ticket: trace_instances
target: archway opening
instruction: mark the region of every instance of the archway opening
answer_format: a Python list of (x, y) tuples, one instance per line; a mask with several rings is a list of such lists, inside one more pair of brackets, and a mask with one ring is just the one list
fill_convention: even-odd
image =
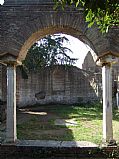
[[(101, 141), (101, 129), (97, 133), (93, 133), (94, 129), (93, 126), (91, 129), (90, 125), (94, 122), (92, 122), (97, 115), (97, 111), (99, 114), (98, 118), (100, 125), (99, 123), (100, 128), (101, 126), (102, 112), (99, 113), (99, 107), (95, 109), (94, 104), (93, 106), (92, 101), (97, 101), (98, 97), (96, 93), (97, 89), (95, 85), (96, 83), (94, 75), (92, 75), (92, 72), (87, 71), (80, 68), (71, 64), (67, 60), (62, 62), (62, 58), (65, 58), (60, 54), (55, 61), (58, 61), (52, 65), (51, 63), (37, 71), (35, 69), (35, 73), (31, 71), (28, 76), (28, 79), (19, 79), (22, 77), (18, 77), (19, 81), (17, 88), (18, 92), (22, 92), (21, 95), (18, 95), (19, 99), (21, 99), (18, 104), (21, 112), (21, 116), (18, 116), (18, 120), (26, 115), (27, 117), (32, 116), (30, 123), (30, 128), (28, 123), (22, 121), (18, 125), (18, 138), (23, 139), (27, 139), (58, 140), (58, 141), (62, 140), (67, 141), (65, 140), (73, 141), (71, 140), (77, 141), (86, 140), (91, 143), (91, 138), (87, 138), (88, 136), (92, 136), (93, 139), (92, 142)], [(76, 42), (76, 45), (70, 49), (78, 47), (77, 50), (79, 58), (81, 57), (83, 49), (80, 52), (81, 45), (79, 40), (79, 43)], [(85, 48), (83, 53), (82, 64), (85, 57), (89, 50)], [(74, 43), (76, 39), (70, 36), (70, 43)], [(61, 37), (69, 38), (69, 35), (64, 34), (60, 34)], [(71, 60), (77, 58), (74, 51), (74, 56), (70, 57)], [(66, 43), (61, 46), (64, 47), (70, 47)], [(66, 57), (69, 56), (70, 51), (69, 50)], [(39, 45), (43, 42), (39, 42), (37, 44)], [(86, 124), (88, 122), (89, 126), (88, 128)], [(83, 127), (82, 127), (84, 122), (86, 122)], [(78, 135), (78, 132), (81, 132), (80, 135)], [(84, 135), (80, 136), (83, 132)], [(28, 137), (28, 131), (30, 135)], [(43, 124), (43, 119), (45, 121)], [(99, 137), (99, 140), (96, 138)], [(91, 132), (91, 134), (87, 134)], [(50, 60), (51, 62), (51, 55)]]

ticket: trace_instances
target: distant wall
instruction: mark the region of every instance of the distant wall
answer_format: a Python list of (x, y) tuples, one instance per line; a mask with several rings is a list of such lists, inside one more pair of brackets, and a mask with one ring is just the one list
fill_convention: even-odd
[(0, 64), (0, 100), (5, 101), (7, 100), (7, 80), (6, 75), (7, 77), (6, 72), (6, 66)]
[[(113, 105), (116, 105), (116, 99), (117, 101), (116, 97), (116, 93), (119, 92), (119, 60), (118, 58), (118, 62), (112, 65), (112, 97)], [(89, 71), (95, 74), (101, 74), (102, 70), (103, 69), (99, 66), (97, 66), (94, 60), (92, 55), (91, 55), (90, 51), (89, 51), (86, 56), (82, 65), (82, 68), (87, 71)], [(98, 87), (103, 87), (100, 85), (102, 85), (101, 83), (97, 84), (101, 86)], [(102, 79), (98, 80), (97, 80), (96, 84), (98, 81), (102, 81), (100, 80)], [(99, 76), (95, 77), (97, 78), (98, 77), (99, 79)], [(100, 94), (100, 91), (99, 92)]]
[[(52, 67), (53, 68), (48, 67), (39, 71), (35, 72), (32, 71), (28, 73), (28, 79), (23, 79), (21, 71), (18, 67), (17, 72), (17, 95), (16, 93), (17, 101), (17, 105), (18, 107), (22, 107), (39, 103), (40, 104), (67, 104), (80, 103), (84, 103), (96, 101), (102, 99), (102, 83), (101, 72), (97, 72), (97, 73), (91, 71), (83, 70), (76, 67), (70, 67), (58, 66), (59, 65)], [(2, 65), (0, 65), (0, 100), (5, 101), (6, 101), (7, 96), (6, 85), (7, 87), (6, 76), (6, 67)], [(112, 85), (113, 91), (113, 96), (114, 98), (117, 88), (119, 91), (119, 66), (114, 64), (113, 69), (113, 81)], [(116, 84), (118, 86), (115, 88)]]
[(101, 67), (96, 65), (96, 62), (94, 60), (92, 55), (90, 51), (89, 51), (86, 56), (82, 65), (82, 69), (87, 70), (93, 72), (101, 72)]
[(51, 68), (49, 67), (46, 68), (36, 72), (30, 72), (28, 75), (28, 79), (23, 79), (20, 70), (17, 71), (17, 104), (19, 107), (23, 107), (29, 105), (38, 104), (36, 103), (43, 104), (51, 104), (49, 103), (56, 104), (65, 104), (80, 103), (91, 102), (97, 100), (98, 100), (99, 94), (102, 94), (100, 93), (99, 92), (99, 82), (97, 82), (96, 76), (93, 74), (87, 73), (87, 72), (76, 67), (71, 66), (73, 67), (58, 66), (58, 65)]

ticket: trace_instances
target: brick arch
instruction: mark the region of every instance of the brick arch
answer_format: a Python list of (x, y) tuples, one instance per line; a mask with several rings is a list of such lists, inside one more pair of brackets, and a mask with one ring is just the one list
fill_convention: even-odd
[[(47, 35), (51, 34), (60, 33), (67, 34), (77, 38), (78, 39), (87, 44), (91, 46), (90, 47), (95, 51), (95, 49), (93, 45), (88, 39), (87, 37), (77, 30), (66, 26), (67, 27), (63, 26), (61, 27), (52, 27), (41, 29), (38, 31), (34, 33), (28, 38), (22, 47), (19, 54), (18, 59), (20, 61), (24, 60), (28, 50), (36, 41), (42, 38)], [(95, 60), (96, 59), (95, 57), (97, 56), (95, 52), (93, 52), (92, 57), (93, 55)]]
[[(91, 47), (99, 57), (98, 58), (99, 62), (102, 63), (103, 72), (102, 76), (103, 80), (103, 91), (104, 89), (103, 98), (103, 111), (104, 109), (103, 116), (103, 138), (107, 144), (108, 140), (112, 146), (115, 143), (113, 139), (112, 120), (112, 98), (111, 91), (112, 93), (111, 84), (111, 65), (116, 59), (115, 55), (119, 52), (119, 27), (112, 28), (105, 36), (101, 34), (96, 26), (92, 27), (93, 28), (88, 28), (84, 18), (81, 9), (80, 11), (73, 8), (66, 8), (65, 11), (60, 10), (56, 11), (53, 10), (53, 4), (49, 3), (51, 0), (5, 0), (5, 3), (2, 7), (0, 4), (0, 59), (5, 61), (1, 61), (7, 64), (7, 92), (8, 90), (7, 99), (7, 111), (6, 142), (10, 143), (15, 142), (17, 138), (16, 133), (16, 63), (17, 65), (16, 59), (22, 61), (25, 57), (28, 48), (38, 39), (48, 34), (51, 34), (59, 32), (66, 33), (74, 36), (91, 46)], [(112, 54), (114, 51), (116, 54)]]
[(45, 35), (49, 34), (60, 33), (60, 32), (71, 35), (86, 43), (93, 49), (97, 56), (101, 55), (106, 52), (110, 51), (114, 52), (119, 53), (119, 47), (118, 45), (119, 41), (119, 37), (114, 35), (118, 35), (119, 31), (118, 27), (114, 28), (107, 34), (105, 36), (100, 33), (99, 29), (95, 26), (91, 28), (88, 28), (84, 18), (83, 15), (82, 11), (76, 10), (75, 8), (71, 8), (67, 7), (63, 12), (60, 8), (58, 11), (53, 10), (54, 5), (49, 2), (53, 0), (49, 0), (39, 1), (37, 0), (33, 1), (29, 0), (25, 1), (19, 0), (20, 1), (14, 0), (5, 0), (5, 4), (2, 6), (0, 6), (0, 18), (1, 16), (0, 23), (0, 55), (1, 57), (5, 55), (10, 54), (14, 56), (21, 61), (25, 58), (28, 48), (37, 40), (44, 37)]

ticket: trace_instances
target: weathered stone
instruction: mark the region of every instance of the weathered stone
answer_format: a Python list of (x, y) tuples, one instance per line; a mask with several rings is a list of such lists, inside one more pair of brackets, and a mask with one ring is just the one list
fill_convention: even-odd
[(21, 61), (26, 57), (27, 51), (35, 41), (42, 38), (46, 35), (48, 34), (61, 33), (65, 33), (73, 36), (77, 38), (90, 46), (93, 50), (97, 56), (102, 54), (105, 52), (109, 51), (119, 53), (119, 37), (117, 36), (119, 33), (119, 27), (114, 27), (110, 29), (109, 33), (104, 36), (101, 33), (97, 27), (98, 26), (93, 26), (92, 28), (88, 28), (83, 15), (82, 10), (77, 10), (76, 8), (72, 7), (67, 7), (63, 12), (62, 8), (57, 11), (53, 9), (54, 4), (52, 0), (33, 0), (35, 1), (27, 0), (5, 0), (4, 6), (0, 6), (0, 18), (1, 16), (0, 23), (0, 56), (4, 56), (3, 55), (8, 53), (13, 55)]
[[(100, 77), (98, 82), (98, 74), (96, 78), (95, 74), (90, 73), (73, 66), (68, 68), (65, 68), (65, 66), (55, 65), (57, 66), (51, 67), (53, 68), (47, 67), (36, 72), (31, 71), (28, 75), (28, 79), (23, 79), (20, 70), (17, 70), (17, 104), (19, 107), (23, 107), (28, 105), (39, 104), (78, 104), (82, 103), (93, 102), (99, 100), (101, 96), (102, 92), (101, 87), (97, 90), (97, 86), (101, 81), (101, 77)], [(99, 91), (100, 93), (96, 92)]]
[(50, 141), (46, 140), (20, 140), (22, 141), (18, 141), (17, 146), (31, 146), (36, 147), (34, 146), (43, 147), (66, 147), (64, 148), (73, 147), (95, 147), (95, 148), (99, 146), (95, 144), (90, 142), (84, 141), (58, 141), (48, 140)]
[(77, 122), (72, 119), (56, 119), (54, 123), (56, 125), (69, 126), (77, 126), (79, 124)]
[(15, 142), (17, 134), (16, 129), (16, 69), (15, 65), (8, 65), (7, 68), (7, 113), (6, 128), (6, 142)]
[(45, 99), (46, 93), (47, 92), (42, 91), (40, 92), (35, 94), (35, 96), (37, 99), (37, 100), (41, 99)]
[[(0, 7), (0, 59), (3, 63), (10, 64), (7, 68), (8, 77), (7, 94), (7, 127), (6, 140), (13, 142), (16, 140), (16, 87), (16, 78), (15, 69), (9, 66), (15, 62), (24, 60), (28, 50), (36, 40), (40, 39), (48, 34), (60, 33), (64, 33), (69, 34), (77, 38), (90, 46), (96, 55), (100, 57), (96, 58), (99, 60), (106, 53), (116, 54), (119, 58), (119, 44), (118, 46), (119, 40), (119, 26), (112, 27), (107, 35), (103, 36), (97, 27), (98, 26), (94, 26), (89, 29), (83, 15), (82, 8), (80, 10), (73, 8), (66, 7), (64, 11), (60, 9), (57, 11), (53, 9), (54, 4), (52, 4), (50, 0), (40, 1), (36, 0), (32, 2), (31, 0), (6, 0), (4, 5)], [(64, 93), (63, 88), (64, 86), (61, 82), (60, 86), (62, 89), (60, 90), (55, 87), (54, 86), (55, 90), (53, 93), (57, 95), (55, 91), (58, 91), (62, 94)], [(107, 102), (106, 97), (102, 96), (106, 102), (106, 107), (109, 107), (111, 102)], [(71, 87), (74, 91), (73, 85), (73, 81), (70, 81)], [(111, 85), (105, 82), (106, 84), (105, 90), (109, 86)], [(107, 132), (111, 134), (111, 125)], [(104, 91), (107, 96), (111, 98), (111, 95), (108, 95), (107, 91)], [(74, 99), (76, 91), (69, 95), (71, 96), (74, 95)], [(62, 96), (58, 97), (58, 101), (61, 101)], [(110, 90), (110, 89), (108, 94), (111, 94)], [(85, 71), (85, 77), (87, 74)], [(103, 109), (105, 104), (103, 103)], [(106, 63), (104, 62), (102, 66)], [(106, 119), (108, 117), (105, 115)], [(12, 56), (13, 62), (11, 59)], [(89, 81), (86, 82), (89, 84)], [(111, 108), (110, 113), (111, 115)], [(69, 78), (72, 79), (72, 77)]]

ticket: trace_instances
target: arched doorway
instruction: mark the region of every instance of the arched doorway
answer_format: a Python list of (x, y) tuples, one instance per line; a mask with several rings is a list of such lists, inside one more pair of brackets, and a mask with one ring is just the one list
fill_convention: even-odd
[[(87, 44), (91, 47), (99, 58), (96, 60), (100, 61), (103, 68), (104, 97), (105, 102), (104, 103), (104, 136), (105, 140), (109, 140), (113, 138), (112, 131), (112, 115), (111, 108), (112, 102), (106, 98), (107, 96), (110, 100), (112, 95), (109, 93), (111, 89), (110, 85), (111, 81), (111, 75), (110, 64), (115, 61), (119, 51), (118, 44), (118, 36), (114, 36), (118, 33), (118, 27), (117, 30), (114, 27), (109, 33), (109, 35), (103, 36), (99, 31), (95, 25), (93, 28), (88, 28), (83, 16), (82, 10), (79, 11), (73, 8), (68, 8), (64, 11), (60, 10), (56, 11), (53, 10), (53, 6), (54, 4), (47, 0), (43, 2), (39, 1), (33, 8), (31, 1), (16, 1), (6, 0), (3, 6), (1, 6), (2, 10), (1, 11), (1, 15), (2, 23), (0, 24), (1, 28), (0, 37), (0, 53), (1, 61), (7, 65), (8, 85), (8, 96), (7, 100), (8, 106), (7, 113), (7, 141), (15, 141), (16, 139), (16, 79), (16, 65), (21, 64), (26, 55), (27, 51), (36, 40), (40, 39), (44, 36), (48, 34), (52, 34), (60, 32), (61, 33), (66, 33), (75, 37)], [(116, 40), (112, 48), (110, 43), (113, 42), (113, 36)], [(110, 107), (109, 111), (106, 110)]]

